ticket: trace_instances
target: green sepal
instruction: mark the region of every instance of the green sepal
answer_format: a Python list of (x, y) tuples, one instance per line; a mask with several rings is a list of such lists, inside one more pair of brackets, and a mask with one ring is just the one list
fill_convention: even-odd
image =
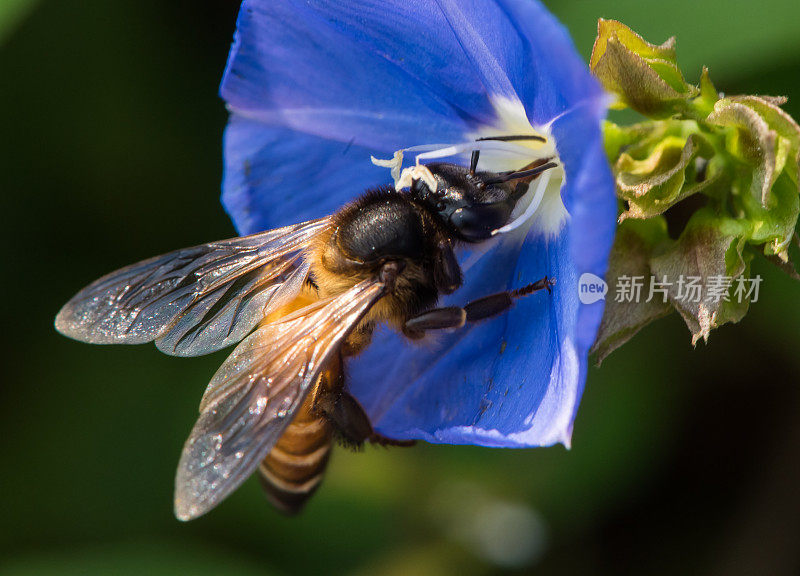
[(742, 186), (748, 191), (736, 198), (737, 204), (741, 206), (745, 220), (751, 225), (752, 229), (749, 239), (750, 244), (763, 245), (763, 253), (768, 256), (775, 255), (785, 262), (788, 258), (788, 248), (795, 234), (795, 230), (800, 212), (800, 198), (797, 185), (793, 181), (787, 172), (783, 172), (773, 184), (766, 206), (750, 194), (746, 184)]
[(780, 107), (787, 102), (786, 98), (780, 97), (754, 96), (736, 96), (728, 98), (730, 101), (744, 105), (756, 112), (777, 135), (776, 172), (785, 170), (795, 184), (800, 184), (800, 178), (798, 178), (798, 162), (800, 162), (800, 127), (795, 120)]
[(754, 197), (759, 199), (766, 207), (772, 186), (778, 174), (778, 135), (760, 115), (752, 107), (725, 97), (716, 103), (713, 112), (706, 118), (709, 124), (730, 129), (727, 134), (726, 149), (732, 155), (752, 167), (752, 179), (750, 188)]
[(621, 126), (605, 119), (602, 125), (604, 140), (604, 146), (606, 154), (612, 164), (616, 162), (623, 150), (635, 145), (640, 147), (643, 142), (650, 142), (657, 141), (659, 136), (664, 133), (664, 128), (661, 123), (653, 122), (644, 122), (635, 124), (628, 126)]
[[(719, 314), (723, 299), (714, 300), (710, 291), (717, 279), (729, 278), (733, 281), (742, 275), (746, 267), (743, 251), (750, 229), (746, 223), (719, 215), (709, 208), (703, 208), (694, 213), (679, 239), (655, 255), (650, 262), (652, 272), (655, 276), (666, 280), (670, 302), (683, 318), (692, 334), (692, 344), (700, 339), (707, 340), (711, 330), (726, 322), (733, 321), (737, 316), (726, 307), (723, 314)], [(691, 278), (698, 278), (699, 291), (690, 287)]]
[(714, 154), (713, 148), (700, 134), (692, 134), (687, 138), (680, 136), (666, 136), (649, 150), (645, 149), (648, 156), (638, 159), (633, 155), (642, 150), (633, 149), (620, 155), (615, 167), (618, 196), (628, 202), (628, 209), (620, 217), (620, 221), (630, 218), (648, 218), (661, 214), (678, 202), (716, 183), (719, 173), (706, 174), (699, 180), (695, 162), (698, 158), (711, 159)]
[[(665, 219), (656, 217), (645, 220), (629, 220), (622, 223), (618, 228), (610, 255), (606, 279), (612, 291), (607, 295), (604, 316), (591, 352), (596, 355), (598, 365), (612, 352), (626, 342), (649, 323), (670, 313), (672, 309), (670, 304), (657, 297), (647, 302), (647, 297), (650, 293), (651, 273), (649, 262), (654, 249), (664, 242), (669, 242)], [(620, 286), (620, 277), (644, 278), (641, 290), (642, 298), (637, 302), (619, 298), (613, 289)]]
[(714, 328), (730, 323), (734, 324), (742, 320), (749, 310), (750, 298), (743, 298), (740, 300), (736, 294), (737, 284), (742, 281), (748, 281), (750, 276), (750, 262), (752, 259), (752, 254), (745, 252), (740, 253), (744, 266), (743, 272), (733, 280), (730, 292), (730, 299), (721, 301), (714, 317)]
[(720, 97), (715, 87), (710, 78), (708, 67), (703, 67), (700, 80), (700, 91), (698, 96), (692, 101), (693, 107), (698, 118), (705, 118), (714, 111), (714, 106)]
[(767, 260), (776, 266), (793, 279), (800, 281), (800, 268), (798, 267), (800, 248), (800, 236), (795, 232), (790, 243), (790, 245), (784, 253), (780, 255), (770, 255), (766, 256)]

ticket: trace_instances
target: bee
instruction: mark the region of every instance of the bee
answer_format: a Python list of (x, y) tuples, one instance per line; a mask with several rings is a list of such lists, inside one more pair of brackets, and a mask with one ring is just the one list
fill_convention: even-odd
[(179, 356), (202, 355), (239, 343), (211, 380), (200, 403), (199, 417), (183, 449), (176, 476), (175, 513), (180, 520), (190, 520), (212, 509), (257, 470), (268, 498), (282, 513), (297, 514), (321, 482), (334, 438), (357, 448), (367, 442), (389, 445), (409, 445), (377, 434), (359, 402), (347, 392), (345, 361), (367, 348), (376, 325), (385, 324), (416, 341), (428, 332), (458, 328), (506, 312), (517, 298), (551, 287), (555, 281), (547, 277), (521, 288), (487, 296), (458, 307), (435, 307), (440, 295), (451, 294), (462, 285), (462, 273), (454, 248), (460, 243), (483, 243), (509, 224), (532, 183), (558, 163), (541, 159), (516, 172), (477, 171), (480, 150), (473, 150), (469, 167), (448, 163), (416, 164), (408, 187), (390, 186), (370, 190), (332, 215), (289, 226), (167, 253), (108, 274), (77, 293), (58, 313), (55, 328), (68, 337), (95, 344), (137, 344), (153, 341), (162, 352)]

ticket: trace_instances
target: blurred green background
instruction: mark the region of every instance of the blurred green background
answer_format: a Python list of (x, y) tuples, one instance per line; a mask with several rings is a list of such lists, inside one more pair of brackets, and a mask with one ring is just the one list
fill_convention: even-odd
[[(173, 477), (181, 446), (194, 421), (202, 389), (227, 352), (193, 360), (162, 356), (152, 347), (92, 347), (56, 335), (51, 324), (57, 310), (78, 288), (112, 269), (164, 251), (234, 234), (218, 202), (225, 109), (216, 92), (234, 27), (237, 3), (141, 0), (72, 2), (0, 0), (0, 189), (2, 193), (3, 345), (0, 421), (0, 574), (238, 574), (473, 575), (494, 574), (800, 574), (800, 287), (759, 262), (754, 270), (764, 276), (760, 300), (742, 323), (713, 333), (709, 344), (692, 350), (684, 324), (675, 316), (649, 328), (590, 374), (570, 451), (560, 448), (518, 451), (439, 446), (334, 454), (327, 480), (302, 517), (288, 521), (270, 509), (253, 480), (208, 516), (184, 525), (172, 518)], [(655, 42), (677, 34), (680, 61), (692, 82), (705, 62), (721, 91), (789, 95), (788, 111), (800, 118), (800, 4), (795, 0), (684, 0), (656, 3), (639, 0), (549, 0), (548, 5), (569, 27), (582, 54), (588, 58), (598, 17), (619, 18)]]

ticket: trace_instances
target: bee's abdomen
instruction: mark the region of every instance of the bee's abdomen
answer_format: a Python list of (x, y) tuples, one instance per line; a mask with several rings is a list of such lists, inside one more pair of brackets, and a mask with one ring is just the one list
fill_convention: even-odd
[(286, 514), (297, 514), (321, 483), (329, 456), (332, 440), (332, 428), (328, 420), (315, 414), (311, 409), (311, 394), (267, 457), (262, 462), (259, 468), (259, 474), (267, 497), (277, 509)]

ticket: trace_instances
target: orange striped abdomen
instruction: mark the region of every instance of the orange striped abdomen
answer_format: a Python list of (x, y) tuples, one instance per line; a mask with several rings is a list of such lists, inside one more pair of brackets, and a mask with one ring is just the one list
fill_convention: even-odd
[(298, 513), (320, 484), (323, 478), (331, 449), (333, 430), (328, 420), (315, 413), (313, 409), (315, 390), (312, 390), (283, 434), (266, 458), (262, 462), (259, 468), (259, 475), (268, 498), (277, 509), (287, 514), (294, 514)]

